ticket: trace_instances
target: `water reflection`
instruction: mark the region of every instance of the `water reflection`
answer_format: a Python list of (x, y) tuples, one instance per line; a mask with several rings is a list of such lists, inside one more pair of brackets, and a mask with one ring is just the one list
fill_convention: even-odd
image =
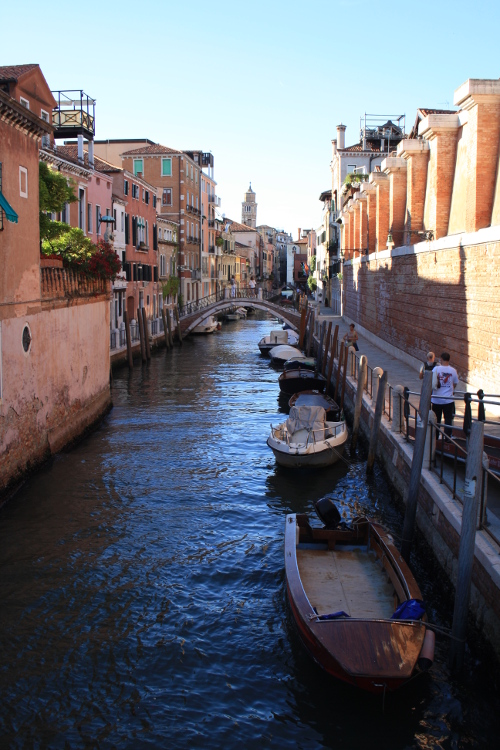
[[(5, 747), (163, 747), (190, 748), (275, 747), (480, 748), (497, 746), (499, 703), (487, 666), (470, 662), (467, 682), (449, 682), (446, 669), (446, 643), (438, 641), (438, 659), (431, 673), (382, 702), (329, 679), (309, 658), (298, 639), (286, 601), (283, 564), (284, 515), (290, 511), (312, 513), (315, 499), (333, 496), (346, 518), (369, 512), (399, 533), (402, 516), (380, 471), (367, 481), (360, 454), (312, 476), (279, 469), (265, 443), (271, 423), (282, 421), (276, 373), (258, 353), (257, 342), (273, 325), (259, 317), (226, 326), (220, 335), (187, 339), (182, 348), (157, 354), (149, 364), (116, 373), (113, 390), (114, 409), (97, 432), (34, 476), (0, 513), (0, 734)], [(430, 564), (427, 550), (420, 546), (414, 563), (435, 623), (449, 624), (450, 598), (439, 572)]]

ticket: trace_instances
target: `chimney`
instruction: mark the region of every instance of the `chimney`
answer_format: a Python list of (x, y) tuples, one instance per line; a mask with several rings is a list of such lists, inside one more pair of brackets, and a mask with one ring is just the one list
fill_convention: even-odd
[(334, 158), (337, 152), (337, 140), (335, 139), (331, 141), (332, 145), (332, 155)]
[(89, 166), (93, 168), (94, 166), (94, 144), (93, 140), (92, 140), (88, 142), (88, 160)]
[(301, 238), (301, 228), (298, 228), (298, 240), (302, 239)]
[(345, 136), (346, 126), (342, 124), (341, 124), (337, 126), (337, 139), (338, 149), (344, 149), (345, 147)]
[(79, 162), (83, 163), (84, 159), (83, 140), (83, 134), (78, 134), (77, 139), (77, 157)]

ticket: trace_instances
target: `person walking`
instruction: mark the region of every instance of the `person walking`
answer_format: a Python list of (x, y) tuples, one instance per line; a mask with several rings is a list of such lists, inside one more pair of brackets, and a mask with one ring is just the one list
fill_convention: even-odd
[(351, 323), (349, 327), (349, 331), (344, 335), (343, 340), (348, 347), (353, 346), (355, 351), (359, 351), (359, 347), (357, 342), (358, 340), (358, 334), (355, 328), (355, 324)]
[(255, 291), (256, 283), (254, 279), (253, 275), (252, 275), (248, 283), (248, 284), (250, 291), (250, 297), (254, 297), (255, 295)]
[(231, 298), (235, 298), (236, 296), (236, 283), (234, 275), (232, 275), (231, 278)]
[(431, 407), (436, 415), (437, 423), (441, 424), (442, 415), (446, 424), (445, 433), (448, 437), (452, 437), (452, 427), (454, 412), (454, 390), (459, 381), (456, 369), (450, 366), (450, 354), (444, 351), (441, 355), (441, 365), (436, 366), (433, 370), (433, 389), (431, 399)]
[(435, 359), (435, 353), (431, 351), (427, 353), (427, 357), (426, 362), (422, 364), (419, 374), (419, 379), (423, 379), (425, 371), (432, 371), (437, 365), (438, 367), (438, 363)]

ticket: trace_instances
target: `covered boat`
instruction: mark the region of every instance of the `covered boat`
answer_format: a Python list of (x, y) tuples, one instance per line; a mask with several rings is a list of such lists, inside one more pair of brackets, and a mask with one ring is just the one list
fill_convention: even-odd
[(297, 355), (292, 357), (283, 364), (283, 370), (291, 370), (296, 369), (299, 367), (311, 370), (316, 370), (317, 364), (316, 358), (306, 356), (305, 354)]
[(335, 422), (340, 420), (340, 408), (333, 398), (316, 390), (309, 390), (296, 393), (290, 398), (288, 404), (291, 409), (294, 406), (320, 406), (325, 409), (326, 415), (326, 420)]
[(319, 406), (295, 406), (290, 409), (290, 414), (287, 420), (276, 427), (271, 426), (271, 433), (266, 443), (272, 450), (279, 465), (290, 468), (320, 468), (332, 465), (341, 458), (348, 436), (348, 432), (345, 422), (328, 422), (325, 418), (325, 409)]
[(291, 330), (273, 329), (269, 335), (262, 337), (258, 343), (259, 348), (262, 354), (268, 354), (271, 350), (273, 348), (279, 345), (286, 345), (295, 346), (298, 344), (299, 338), (298, 334)]
[(299, 360), (295, 368), (285, 369), (279, 376), (278, 381), (281, 392), (290, 395), (306, 390), (317, 390), (321, 392), (325, 390), (327, 379), (313, 369), (306, 365), (302, 366)]
[(292, 358), (300, 358), (303, 356), (301, 351), (298, 348), (287, 345), (279, 345), (272, 348), (269, 353), (270, 358), (273, 365), (283, 367), (286, 361)]
[[(386, 530), (376, 522), (366, 518), (355, 519), (351, 528), (333, 528), (336, 522), (321, 528), (313, 528), (304, 514), (291, 514), (286, 517), (285, 544), (285, 570), (288, 595), (294, 619), (305, 647), (318, 664), (331, 675), (355, 686), (374, 693), (384, 693), (401, 687), (420, 671), (425, 671), (431, 666), (434, 656), (434, 634), (425, 624), (425, 609), (417, 583)], [(332, 502), (326, 498), (316, 503), (317, 507), (326, 502), (335, 508), (337, 519), (341, 518)], [(329, 507), (325, 514), (332, 514)]]

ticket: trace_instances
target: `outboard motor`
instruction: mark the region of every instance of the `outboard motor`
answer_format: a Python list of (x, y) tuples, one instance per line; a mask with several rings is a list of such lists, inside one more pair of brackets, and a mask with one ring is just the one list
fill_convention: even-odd
[(314, 503), (315, 510), (319, 518), (323, 523), (327, 529), (336, 529), (339, 525), (341, 521), (341, 516), (339, 511), (331, 498), (322, 498)]

